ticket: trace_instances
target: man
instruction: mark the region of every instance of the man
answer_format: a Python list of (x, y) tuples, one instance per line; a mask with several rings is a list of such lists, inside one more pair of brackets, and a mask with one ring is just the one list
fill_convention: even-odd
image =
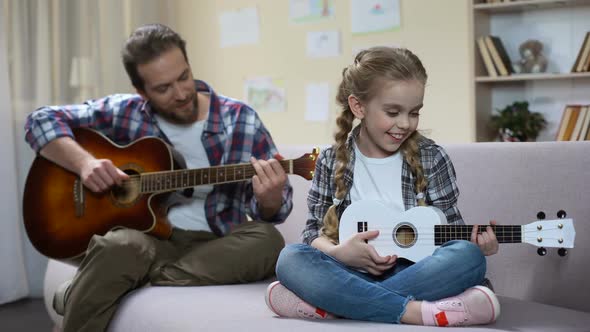
[(102, 236), (94, 235), (73, 280), (62, 285), (55, 294), (53, 304), (57, 312), (64, 315), (64, 331), (98, 331), (105, 330), (122, 296), (131, 290), (149, 283), (153, 285), (209, 285), (251, 282), (269, 277), (274, 273), (275, 262), (285, 242), (272, 224), (284, 221), (292, 209), (292, 189), (279, 162), (272, 158), (277, 152), (271, 137), (253, 109), (240, 102), (217, 94), (204, 82), (193, 79), (183, 39), (168, 27), (158, 24), (141, 26), (129, 37), (121, 52), (125, 68), (138, 94), (117, 94), (75, 105), (43, 107), (30, 114), (26, 126), (26, 139), (34, 150), (46, 158), (79, 175), (85, 186), (95, 192), (101, 192), (129, 178), (108, 159), (96, 159), (75, 141), (71, 129), (79, 127), (93, 128), (122, 146), (144, 136), (157, 136), (171, 144), (185, 157), (188, 168), (195, 168), (251, 162), (256, 173), (251, 181), (213, 186), (197, 186), (190, 198), (169, 210), (168, 218), (174, 227), (171, 239), (161, 240), (136, 230), (128, 229), (113, 230)]

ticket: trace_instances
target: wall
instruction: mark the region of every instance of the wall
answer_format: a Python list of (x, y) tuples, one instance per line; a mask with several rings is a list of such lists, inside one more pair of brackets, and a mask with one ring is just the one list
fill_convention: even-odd
[(101, 83), (98, 87), (97, 95), (100, 96), (112, 93), (135, 92), (121, 62), (120, 50), (129, 35), (140, 25), (157, 22), (172, 26), (174, 20), (173, 11), (174, 2), (155, 0), (102, 0), (95, 3), (98, 8), (97, 22), (99, 33), (97, 33), (99, 39), (97, 43), (101, 68), (112, 69), (101, 71), (100, 76)]
[[(409, 48), (420, 57), (430, 75), (421, 120), (420, 128), (427, 130), (426, 134), (440, 142), (469, 142), (475, 140), (474, 115), (470, 109), (472, 94), (470, 65), (468, 5), (467, 0), (401, 0), (401, 28), (395, 31), (353, 37), (350, 32), (350, 0), (334, 0), (335, 16), (323, 21), (301, 24), (289, 22), (289, 1), (285, 0), (177, 0), (176, 22), (172, 26), (187, 40), (189, 57), (195, 77), (209, 82), (217, 92), (240, 99), (244, 99), (243, 80), (250, 77), (267, 76), (284, 79), (287, 96), (287, 110), (283, 113), (261, 113), (262, 118), (278, 144), (322, 144), (331, 142), (335, 127), (333, 123), (338, 110), (334, 100), (342, 69), (352, 61), (354, 49), (375, 45), (397, 45)], [(257, 6), (260, 24), (260, 40), (258, 44), (224, 48), (220, 48), (219, 13), (253, 6)], [(327, 123), (312, 123), (304, 120), (305, 106), (305, 83), (326, 81), (331, 84), (331, 116)], [(311, 31), (336, 30), (341, 32), (341, 56), (321, 59), (306, 58), (306, 32)]]

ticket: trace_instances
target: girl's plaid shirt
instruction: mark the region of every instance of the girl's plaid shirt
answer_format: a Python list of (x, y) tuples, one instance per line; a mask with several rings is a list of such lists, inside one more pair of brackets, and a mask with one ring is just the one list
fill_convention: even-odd
[[(459, 191), (456, 182), (456, 174), (450, 158), (443, 148), (435, 144), (432, 140), (422, 137), (419, 142), (421, 162), (428, 185), (425, 193), (426, 205), (435, 206), (444, 212), (448, 223), (465, 224), (457, 206)], [(305, 228), (302, 234), (303, 242), (309, 244), (320, 235), (320, 230), (323, 225), (323, 218), (327, 211), (334, 203), (336, 188), (334, 179), (336, 166), (335, 146), (326, 148), (322, 151), (316, 163), (315, 173), (308, 196), (308, 216)], [(406, 210), (416, 206), (417, 202), (414, 183), (414, 176), (411, 172), (409, 165), (404, 158), (401, 182), (403, 199)], [(347, 148), (350, 155), (350, 160), (344, 172), (344, 178), (347, 188), (351, 188), (353, 180), (355, 157), (353, 145), (353, 141), (358, 134), (360, 128), (358, 125), (350, 134), (346, 143)], [(339, 218), (346, 208), (351, 204), (350, 193), (347, 193), (342, 201), (338, 205), (337, 210)]]

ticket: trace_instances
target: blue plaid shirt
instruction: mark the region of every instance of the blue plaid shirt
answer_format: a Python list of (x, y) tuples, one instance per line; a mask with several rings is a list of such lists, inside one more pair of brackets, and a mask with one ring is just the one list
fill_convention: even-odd
[[(442, 147), (438, 146), (430, 139), (424, 138), (419, 142), (420, 152), (420, 157), (426, 179), (428, 183), (425, 194), (427, 205), (436, 207), (443, 211), (446, 216), (448, 223), (464, 224), (457, 203), (459, 192), (456, 182), (455, 170), (449, 157)], [(332, 206), (336, 191), (335, 177), (336, 161), (336, 152), (333, 146), (322, 151), (316, 163), (316, 167), (308, 197), (308, 216), (306, 226), (302, 234), (303, 242), (309, 244), (320, 235), (320, 230), (323, 225), (323, 219), (328, 209)], [(417, 202), (414, 183), (416, 179), (411, 172), (409, 164), (404, 160), (402, 167), (402, 193), (404, 204), (406, 210), (416, 206)], [(352, 188), (355, 160), (355, 153), (352, 141), (357, 137), (360, 130), (360, 125), (353, 129), (346, 142), (349, 154), (350, 160), (344, 173), (344, 180), (348, 189)], [(339, 217), (351, 203), (350, 192), (348, 192), (336, 209)]]
[[(71, 128), (91, 128), (100, 132), (119, 145), (126, 145), (142, 137), (149, 136), (159, 137), (170, 143), (158, 125), (149, 103), (137, 94), (117, 94), (94, 100), (89, 100), (80, 105), (50, 106), (39, 108), (28, 116), (25, 126), (25, 139), (37, 153), (48, 143), (57, 138), (66, 136), (73, 137)], [(203, 131), (201, 141), (207, 153), (210, 165), (249, 163), (251, 157), (266, 160), (274, 157), (278, 152), (269, 133), (254, 110), (242, 102), (217, 94), (204, 81), (195, 81), (196, 91), (208, 93), (211, 101), (208, 118)], [(246, 221), (248, 215), (255, 220), (262, 220), (253, 191), (251, 181), (217, 185), (207, 198), (205, 204), (205, 213), (209, 224), (214, 233), (221, 236), (228, 233), (236, 226)], [(288, 182), (282, 193), (283, 203), (279, 211), (267, 222), (280, 223), (286, 219), (292, 208), (292, 187)]]

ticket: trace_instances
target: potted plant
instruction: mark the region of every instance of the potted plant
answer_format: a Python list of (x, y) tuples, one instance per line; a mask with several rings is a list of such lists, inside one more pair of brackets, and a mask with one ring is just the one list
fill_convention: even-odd
[(491, 116), (490, 124), (495, 133), (497, 132), (501, 141), (516, 142), (534, 141), (542, 130), (546, 127), (547, 123), (542, 113), (530, 111), (528, 102), (524, 101), (520, 102), (515, 102), (501, 110), (497, 109), (495, 114)]

